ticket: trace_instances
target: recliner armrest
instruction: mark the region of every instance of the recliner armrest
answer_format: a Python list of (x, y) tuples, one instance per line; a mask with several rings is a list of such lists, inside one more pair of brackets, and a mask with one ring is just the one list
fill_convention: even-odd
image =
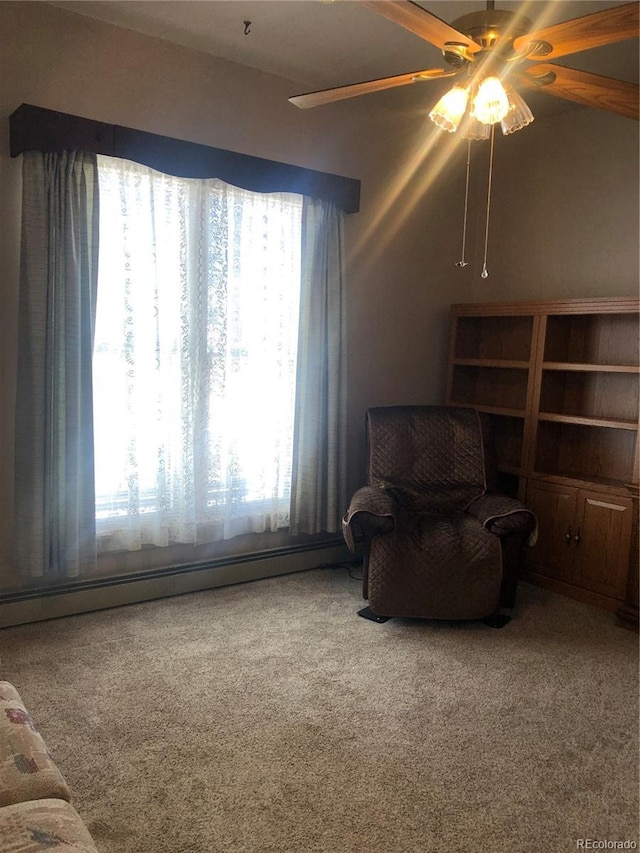
[(492, 493), (477, 497), (465, 510), (472, 515), (491, 533), (501, 538), (512, 535), (518, 535), (526, 539), (526, 544), (531, 547), (535, 544), (537, 537), (537, 520), (534, 514), (523, 505), (520, 501), (502, 494)]
[(391, 495), (382, 488), (374, 486), (364, 486), (357, 490), (352, 497), (348, 510), (342, 520), (343, 535), (346, 543), (351, 551), (355, 553), (355, 534), (362, 533), (369, 539), (378, 534), (391, 532), (395, 526), (397, 514), (397, 506)]

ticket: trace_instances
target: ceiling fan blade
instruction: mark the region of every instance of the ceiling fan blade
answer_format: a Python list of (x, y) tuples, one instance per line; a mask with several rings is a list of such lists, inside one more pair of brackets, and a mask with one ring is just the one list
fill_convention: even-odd
[(442, 20), (410, 0), (359, 0), (361, 5), (405, 28), (426, 41), (443, 50), (448, 42), (465, 45), (468, 53), (472, 54), (482, 50), (481, 46), (468, 36), (464, 35)]
[(525, 69), (518, 74), (518, 80), (527, 87), (590, 106), (616, 113), (637, 120), (639, 116), (639, 85), (556, 65), (552, 63), (540, 63)]
[(516, 53), (528, 54), (532, 57), (541, 56), (551, 59), (596, 47), (635, 38), (640, 35), (640, 4), (634, 2), (563, 22), (553, 26), (528, 33), (513, 40)]
[(294, 105), (303, 109), (322, 105), (333, 102), (408, 84), (421, 81), (437, 79), (454, 76), (461, 72), (458, 70), (428, 69), (385, 78), (381, 78), (369, 81), (293, 96), (288, 99)]

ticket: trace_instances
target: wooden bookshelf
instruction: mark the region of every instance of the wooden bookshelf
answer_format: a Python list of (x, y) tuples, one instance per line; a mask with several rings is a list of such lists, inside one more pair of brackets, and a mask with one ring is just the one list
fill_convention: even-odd
[(624, 615), (625, 625), (637, 614), (637, 570), (638, 456), (640, 377), (640, 300), (625, 297), (607, 299), (454, 305), (451, 311), (451, 330), (446, 403), (474, 407), (491, 420), (499, 471), (512, 479), (518, 495), (538, 514), (540, 528), (538, 542), (526, 555), (526, 578), (545, 586)]

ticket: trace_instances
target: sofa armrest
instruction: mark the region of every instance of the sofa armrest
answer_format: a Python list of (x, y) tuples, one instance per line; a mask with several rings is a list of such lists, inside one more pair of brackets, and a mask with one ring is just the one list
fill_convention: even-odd
[(17, 851), (24, 853), (44, 853), (49, 850), (54, 853), (99, 853), (88, 830), (73, 806), (69, 802), (54, 798), (49, 798), (17, 803), (0, 808), (0, 851)]
[(537, 520), (534, 514), (519, 501), (505, 495), (494, 493), (488, 493), (477, 498), (465, 509), (468, 513), (474, 516), (488, 531), (501, 538), (513, 535), (517, 535), (524, 539), (529, 547), (535, 544), (537, 537)]
[(0, 681), (0, 807), (31, 800), (55, 798), (71, 801), (71, 793), (66, 782), (51, 756), (43, 739), (15, 687), (6, 681)]
[(351, 552), (355, 552), (355, 538), (356, 534), (363, 534), (368, 540), (377, 534), (391, 532), (395, 527), (397, 515), (396, 503), (390, 494), (380, 487), (370, 486), (364, 486), (356, 491), (352, 498), (348, 509), (342, 520), (343, 537)]

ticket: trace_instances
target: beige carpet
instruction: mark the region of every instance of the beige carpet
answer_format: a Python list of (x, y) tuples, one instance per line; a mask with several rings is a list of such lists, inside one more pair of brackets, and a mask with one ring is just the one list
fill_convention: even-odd
[(361, 587), (342, 569), (324, 569), (160, 601), (0, 631), (1, 677), (15, 682), (74, 791), (75, 802), (102, 853), (409, 853), (473, 853), (570, 853), (579, 839), (638, 842), (638, 636), (615, 626), (613, 616), (523, 584), (514, 621), (501, 631), (477, 625), (392, 620), (381, 626), (356, 617)]

